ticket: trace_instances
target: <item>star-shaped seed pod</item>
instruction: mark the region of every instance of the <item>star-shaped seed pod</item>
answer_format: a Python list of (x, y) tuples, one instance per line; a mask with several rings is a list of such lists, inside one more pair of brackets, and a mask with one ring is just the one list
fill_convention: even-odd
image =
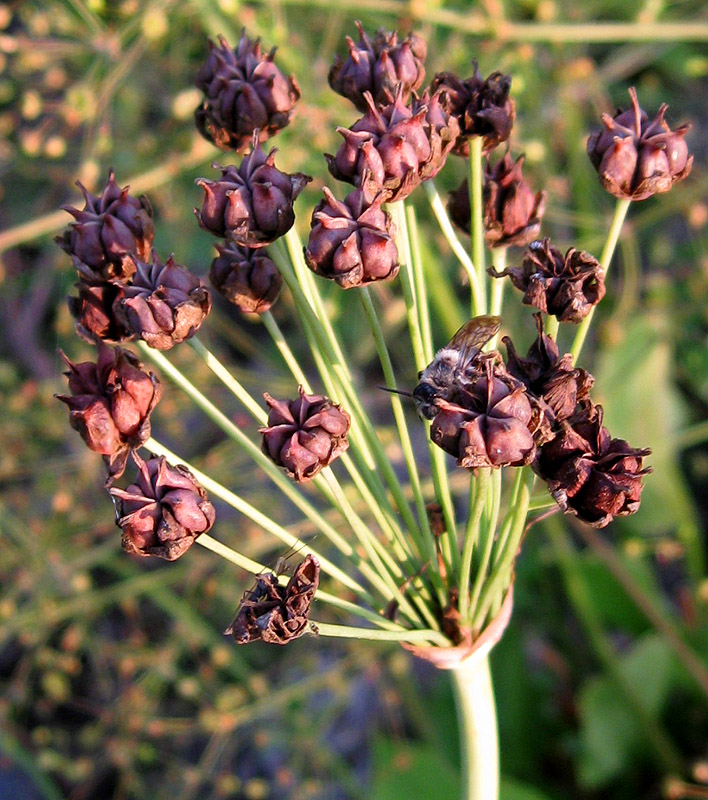
[(640, 108), (635, 90), (633, 86), (629, 90), (632, 107), (625, 111), (620, 111), (613, 117), (607, 114), (602, 115), (603, 128), (591, 134), (587, 143), (587, 151), (605, 189), (615, 197), (637, 201), (670, 190), (673, 184), (687, 177), (692, 168), (693, 156), (689, 154), (685, 139), (691, 125), (685, 123), (673, 131), (664, 119), (668, 106), (662, 103), (655, 118), (650, 121), (647, 114)]
[(489, 153), (499, 144), (509, 138), (515, 118), (515, 107), (513, 99), (509, 96), (511, 84), (511, 77), (495, 71), (484, 80), (478, 68), (477, 61), (473, 61), (474, 72), (472, 76), (463, 80), (451, 72), (444, 72), (436, 75), (431, 85), (431, 92), (443, 88), (450, 98), (452, 115), (458, 120), (459, 133), (454, 149), (455, 154), (465, 157), (469, 155), (469, 137), (483, 137), (483, 153)]
[(366, 114), (349, 129), (341, 127), (337, 129), (345, 140), (334, 156), (325, 154), (330, 172), (336, 178), (360, 187), (366, 181), (366, 191), (381, 192), (382, 202), (394, 202), (405, 199), (421, 182), (435, 176), (443, 166), (458, 133), (457, 121), (447, 112), (447, 98), (443, 91), (432, 94), (426, 94), (406, 107), (400, 90), (394, 100), (384, 106), (377, 107), (369, 93), (365, 94), (368, 105)]
[(359, 21), (356, 21), (361, 39), (356, 44), (348, 35), (346, 39), (349, 55), (345, 60), (338, 55), (328, 74), (329, 85), (336, 92), (351, 101), (359, 111), (366, 112), (367, 108), (365, 93), (369, 92), (377, 105), (387, 105), (399, 90), (405, 103), (412, 91), (416, 91), (422, 84), (425, 76), (424, 63), (427, 52), (426, 42), (419, 36), (411, 33), (399, 44), (397, 32), (388, 32), (381, 27), (373, 40), (367, 35)]
[[(538, 236), (545, 207), (545, 192), (534, 193), (522, 175), (523, 155), (514, 162), (508, 150), (505, 155), (494, 167), (487, 162), (483, 191), (485, 243), (491, 248), (527, 245)], [(469, 235), (471, 227), (470, 204), (468, 183), (466, 178), (458, 189), (449, 194), (448, 209), (451, 219), (460, 229)]]
[(529, 349), (525, 358), (519, 356), (510, 338), (502, 337), (508, 351), (507, 368), (514, 377), (523, 382), (529, 392), (547, 404), (553, 415), (553, 423), (557, 423), (570, 417), (575, 411), (578, 403), (588, 397), (595, 378), (583, 368), (573, 368), (573, 356), (568, 352), (561, 357), (557, 344), (552, 337), (545, 334), (543, 328), (543, 315), (535, 314), (538, 336)]
[(438, 400), (440, 410), (433, 420), (431, 428), (431, 440), (457, 459), (457, 466), (470, 469), (482, 467), (521, 466), (530, 463), (537, 452), (533, 434), (538, 424), (538, 417), (523, 385), (508, 374), (501, 364), (497, 368), (489, 357), (481, 375), (471, 383), (459, 386), (451, 400)]
[(263, 314), (269, 310), (278, 298), (283, 284), (283, 278), (264, 248), (254, 249), (239, 246), (232, 241), (216, 246), (219, 254), (212, 262), (209, 275), (212, 286), (243, 313)]
[(224, 36), (218, 36), (218, 45), (209, 40), (209, 57), (197, 74), (195, 83), (204, 93), (205, 97), (195, 111), (195, 121), (198, 129), (204, 137), (222, 149), (246, 152), (252, 147), (254, 131), (258, 131), (258, 141), (263, 142), (288, 125), (294, 115), (296, 105), (301, 96), (300, 89), (293, 75), (286, 77), (274, 62), (276, 47), (266, 54), (262, 52), (260, 40), (250, 41), (244, 30), (236, 48), (232, 50)]
[(296, 568), (286, 586), (281, 585), (275, 573), (264, 573), (257, 575), (255, 586), (244, 594), (233, 622), (225, 631), (225, 635), (231, 635), (237, 644), (245, 644), (255, 641), (262, 641), (273, 644), (284, 645), (307, 632), (310, 607), (319, 584), (320, 568), (317, 559), (310, 553)]
[(108, 483), (123, 474), (130, 450), (140, 446), (149, 438), (151, 431), (150, 416), (162, 393), (162, 387), (157, 377), (151, 372), (146, 372), (137, 358), (127, 350), (110, 347), (98, 341), (97, 362), (74, 363), (59, 351), (69, 369), (66, 373), (70, 395), (55, 395), (70, 408), (70, 424), (81, 436), (90, 449), (103, 455), (108, 469)]
[(558, 433), (554, 439), (541, 447), (533, 468), (547, 482), (551, 494), (564, 512), (574, 514), (581, 520), (595, 527), (605, 527), (617, 516), (625, 516), (636, 512), (640, 505), (643, 477), (652, 470), (643, 467), (644, 458), (652, 452), (648, 448), (642, 449), (632, 448), (625, 440), (612, 438), (608, 430), (602, 425), (603, 417), (602, 407), (585, 398), (570, 418), (562, 422)]
[(70, 312), (75, 319), (75, 329), (78, 336), (92, 345), (98, 340), (108, 343), (119, 343), (131, 340), (135, 335), (116, 314), (116, 305), (124, 296), (124, 284), (116, 282), (91, 283), (81, 280), (75, 285), (78, 289), (78, 297), (68, 296), (67, 301)]
[(201, 209), (194, 210), (201, 227), (219, 237), (227, 238), (244, 247), (257, 248), (270, 244), (289, 230), (295, 221), (293, 202), (311, 178), (303, 173), (286, 174), (275, 167), (275, 148), (266, 156), (254, 133), (252, 152), (243, 159), (240, 167), (212, 165), (222, 171), (222, 177), (214, 182), (200, 178), (195, 182), (205, 191)]
[(508, 275), (516, 288), (524, 292), (523, 303), (537, 308), (544, 313), (554, 315), (561, 321), (579, 323), (605, 295), (604, 270), (597, 260), (587, 252), (571, 248), (564, 255), (550, 244), (550, 238), (532, 242), (524, 253), (522, 266), (518, 268), (510, 267), (500, 272), (491, 267), (488, 271), (495, 279)]
[(116, 182), (113, 170), (110, 170), (107, 184), (99, 195), (93, 196), (78, 180), (77, 185), (84, 195), (85, 207), (82, 211), (67, 205), (62, 208), (76, 219), (63, 234), (55, 238), (55, 242), (72, 257), (74, 264), (84, 279), (95, 282), (110, 280), (116, 278), (126, 280), (134, 273), (135, 267), (130, 255), (134, 254), (143, 259), (149, 257), (154, 237), (152, 211), (146, 197), (136, 198), (129, 195), (129, 187), (120, 188)]
[(155, 556), (170, 561), (177, 559), (189, 549), (199, 535), (208, 531), (215, 522), (215, 512), (206, 492), (184, 465), (171, 466), (164, 456), (152, 456), (145, 462), (133, 451), (133, 458), (138, 468), (137, 481), (124, 489), (113, 488), (109, 490), (116, 503), (116, 524), (122, 528), (122, 545), (124, 550), (131, 554), (143, 556)]
[(159, 350), (167, 350), (189, 338), (195, 334), (211, 309), (211, 296), (203, 281), (184, 267), (176, 264), (172, 255), (163, 263), (153, 252), (152, 264), (135, 259), (137, 269), (132, 284), (122, 286), (124, 297), (116, 302), (115, 309), (120, 321), (150, 346)]
[(266, 426), (260, 429), (262, 436), (262, 450), (296, 482), (303, 483), (311, 479), (321, 470), (347, 450), (349, 445), (347, 436), (350, 425), (349, 415), (325, 396), (307, 394), (300, 385), (298, 398), (292, 401), (275, 399), (267, 393), (263, 393), (270, 410)]
[(340, 287), (349, 288), (366, 285), (374, 281), (393, 279), (399, 272), (398, 252), (394, 241), (395, 228), (389, 214), (383, 211), (378, 194), (372, 199), (365, 189), (355, 189), (341, 202), (337, 200), (329, 189), (324, 187), (325, 199), (320, 202), (313, 212), (310, 235), (305, 253), (305, 259), (308, 265), (316, 274), (335, 281)]

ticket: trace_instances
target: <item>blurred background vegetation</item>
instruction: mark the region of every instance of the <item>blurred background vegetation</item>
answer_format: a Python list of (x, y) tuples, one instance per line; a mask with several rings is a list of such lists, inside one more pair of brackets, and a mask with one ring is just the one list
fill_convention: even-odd
[[(594, 0), (573, 6), (553, 0), (412, 0), (261, 0), (25, 0), (0, 7), (0, 798), (95, 800), (118, 798), (288, 800), (456, 798), (457, 747), (454, 708), (447, 680), (393, 647), (303, 639), (283, 649), (257, 645), (239, 650), (221, 634), (250, 579), (197, 547), (176, 564), (132, 560), (122, 553), (98, 458), (84, 447), (53, 394), (64, 389), (58, 346), (76, 361), (90, 357), (90, 349), (76, 338), (64, 299), (76, 278), (66, 256), (50, 240), (69, 220), (59, 206), (78, 203), (77, 177), (95, 191), (113, 166), (119, 183), (149, 194), (156, 212), (156, 249), (204, 275), (213, 256), (210, 239), (196, 226), (191, 207), (201, 201), (194, 177), (211, 176), (216, 151), (195, 134), (191, 116), (200, 96), (191, 82), (210, 38), (222, 33), (235, 45), (242, 27), (278, 49), (279, 66), (295, 73), (304, 93), (296, 120), (278, 138), (280, 167), (315, 176), (298, 204), (302, 232), (327, 178), (323, 154), (337, 147), (336, 124), (351, 125), (357, 113), (326, 87), (327, 68), (360, 17), (367, 29), (417, 30), (428, 39), (428, 78), (442, 68), (469, 74), (474, 57), (485, 75), (496, 69), (511, 73), (518, 112), (512, 151), (525, 153), (529, 181), (550, 194), (544, 230), (562, 248), (572, 244), (598, 254), (612, 213), (612, 199), (603, 193), (583, 149), (601, 111), (628, 104), (627, 87), (636, 85), (642, 106), (652, 114), (665, 100), (670, 124), (692, 121), (693, 176), (671, 193), (633, 206), (585, 366), (593, 371), (612, 434), (654, 449), (641, 511), (598, 534), (558, 517), (531, 528), (519, 566), (513, 622), (493, 655), (504, 779), (503, 800), (708, 798), (708, 588), (705, 541), (708, 512), (708, 80), (708, 7), (698, 0)], [(255, 502), (270, 490), (205, 419), (169, 386), (154, 418), (158, 438)], [(292, 392), (261, 326), (218, 303), (207, 327), (211, 346), (237, 364), (251, 391)], [(451, 281), (431, 281), (437, 340), (441, 345), (465, 317), (464, 288), (455, 296), (456, 267), (420, 193), (415, 193), (430, 274), (443, 270)], [(350, 297), (337, 290), (327, 296), (332, 318), (347, 317), (345, 345), (369, 386), (367, 405), (389, 425), (373, 352)], [(273, 564), (280, 553), (252, 525), (220, 505), (216, 536), (252, 556)], [(382, 287), (388, 331), (404, 380), (415, 381), (406, 344), (403, 304), (395, 287)], [(237, 421), (240, 413), (188, 351), (174, 356)], [(452, 158), (438, 181), (441, 191), (457, 186), (466, 167)], [(271, 502), (271, 512), (305, 538), (308, 527)], [(295, 329), (286, 292), (274, 310), (284, 329)], [(512, 327), (523, 347), (534, 335), (530, 313)]]

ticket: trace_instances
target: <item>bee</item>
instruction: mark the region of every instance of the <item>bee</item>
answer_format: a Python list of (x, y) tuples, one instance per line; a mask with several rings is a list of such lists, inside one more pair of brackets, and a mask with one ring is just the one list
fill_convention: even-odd
[(497, 316), (484, 315), (472, 318), (461, 327), (444, 347), (438, 350), (430, 364), (418, 374), (418, 383), (412, 393), (389, 389), (386, 390), (414, 398), (418, 415), (432, 421), (439, 411), (438, 400), (450, 400), (455, 390), (461, 384), (469, 383), (474, 377), (477, 370), (478, 360), (483, 348), (498, 332), (501, 326), (501, 318)]

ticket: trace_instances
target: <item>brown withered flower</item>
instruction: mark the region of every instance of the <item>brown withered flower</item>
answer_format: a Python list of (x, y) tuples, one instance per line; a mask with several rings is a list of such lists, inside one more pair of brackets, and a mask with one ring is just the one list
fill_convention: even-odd
[(184, 267), (176, 264), (172, 255), (164, 263), (153, 253), (152, 264), (135, 259), (137, 269), (132, 283), (123, 287), (124, 296), (115, 305), (116, 315), (126, 326), (150, 346), (159, 350), (169, 349), (194, 335), (210, 311), (211, 307), (211, 296), (203, 281)]
[(382, 202), (394, 202), (405, 199), (421, 182), (433, 177), (440, 171), (457, 136), (457, 121), (447, 112), (447, 99), (443, 92), (423, 96), (420, 100), (414, 100), (410, 107), (405, 106), (400, 90), (394, 100), (385, 106), (377, 107), (369, 93), (364, 93), (368, 106), (366, 114), (349, 128), (337, 128), (344, 141), (334, 156), (325, 154), (330, 172), (336, 178), (360, 187), (365, 179), (367, 191), (381, 191)]
[(156, 556), (172, 562), (189, 549), (197, 537), (211, 528), (215, 520), (215, 510), (207, 497), (207, 493), (185, 466), (169, 464), (164, 456), (152, 456), (145, 462), (133, 451), (133, 458), (138, 468), (137, 481), (125, 489), (111, 488), (110, 492), (116, 505), (116, 524), (122, 528), (122, 546), (127, 553), (143, 556)]
[(538, 422), (538, 417), (522, 383), (510, 376), (502, 366), (495, 367), (492, 359), (486, 359), (484, 372), (477, 380), (465, 385), (460, 385), (451, 400), (438, 400), (440, 410), (433, 420), (431, 428), (431, 440), (457, 459), (457, 466), (471, 469), (482, 467), (522, 466), (531, 462), (537, 452), (533, 434)]
[(500, 272), (491, 267), (488, 271), (495, 279), (509, 275), (514, 286), (524, 292), (523, 303), (537, 308), (544, 313), (554, 315), (561, 321), (579, 323), (605, 295), (604, 269), (590, 253), (571, 248), (564, 255), (550, 244), (550, 238), (531, 242), (524, 254), (521, 268), (510, 267)]
[(319, 583), (320, 568), (317, 559), (310, 554), (297, 566), (287, 584), (281, 586), (275, 573), (263, 573), (256, 576), (256, 582), (253, 588), (244, 593), (233, 622), (225, 631), (225, 635), (232, 635), (236, 643), (245, 644), (260, 640), (273, 644), (284, 645), (305, 633), (308, 627), (308, 618), (311, 605)]
[(129, 195), (129, 187), (120, 188), (116, 182), (113, 170), (111, 170), (106, 185), (99, 196), (91, 195), (81, 182), (76, 181), (85, 198), (85, 208), (81, 210), (68, 206), (62, 207), (76, 219), (61, 236), (55, 237), (55, 242), (72, 257), (75, 265), (85, 279), (97, 281), (115, 279), (129, 279), (135, 270), (130, 254), (135, 254), (140, 258), (148, 258), (154, 238), (152, 211), (146, 197), (136, 198)]
[(471, 77), (463, 80), (453, 73), (449, 72), (437, 73), (431, 85), (431, 92), (443, 88), (451, 100), (451, 110), (459, 125), (459, 134), (453, 152), (463, 157), (469, 157), (469, 138), (483, 136), (483, 153), (489, 153), (499, 144), (509, 138), (515, 118), (515, 107), (513, 99), (509, 96), (511, 85), (511, 77), (495, 71), (484, 80), (478, 68), (477, 61), (473, 61), (474, 72)]
[(389, 214), (382, 209), (378, 197), (372, 202), (365, 189), (355, 189), (340, 203), (326, 186), (324, 190), (325, 198), (314, 209), (305, 259), (309, 267), (317, 274), (333, 280), (341, 287), (348, 288), (365, 285), (374, 281), (394, 278), (399, 272), (398, 252), (394, 241), (395, 228)]
[(278, 298), (283, 284), (283, 278), (264, 248), (254, 249), (243, 247), (228, 241), (216, 247), (219, 254), (212, 262), (209, 275), (210, 281), (214, 288), (241, 311), (247, 313), (262, 314), (269, 310)]
[[(487, 163), (483, 193), (485, 242), (489, 248), (527, 245), (538, 236), (545, 207), (545, 192), (534, 193), (522, 175), (523, 155), (513, 162), (508, 149), (504, 158), (493, 167)], [(462, 230), (469, 235), (471, 230), (469, 188), (466, 178), (458, 189), (449, 194), (448, 209), (451, 220)]]
[(149, 438), (151, 432), (150, 415), (161, 396), (162, 387), (155, 374), (146, 372), (137, 358), (127, 350), (110, 347), (98, 341), (97, 362), (72, 363), (60, 350), (61, 355), (70, 370), (66, 374), (71, 395), (56, 395), (70, 410), (70, 424), (81, 436), (90, 449), (103, 455), (108, 469), (108, 483), (123, 474), (130, 450), (140, 446)]
[(242, 246), (256, 248), (268, 245), (287, 232), (293, 225), (295, 218), (293, 203), (301, 191), (312, 178), (302, 173), (287, 174), (277, 169), (274, 164), (275, 148), (267, 156), (254, 135), (252, 152), (244, 157), (240, 166), (214, 167), (221, 170), (223, 176), (215, 182), (200, 178), (195, 182), (205, 191), (201, 209), (194, 209), (200, 226), (216, 236), (228, 238)]
[(367, 106), (364, 93), (369, 92), (377, 105), (386, 105), (396, 94), (401, 86), (402, 100), (406, 103), (410, 94), (421, 86), (425, 77), (424, 63), (427, 52), (426, 42), (419, 36), (410, 33), (399, 45), (397, 33), (379, 29), (373, 41), (365, 32), (360, 22), (355, 21), (361, 38), (357, 44), (347, 35), (346, 40), (349, 53), (347, 59), (337, 56), (328, 76), (329, 85), (336, 92), (351, 101), (359, 111), (366, 112)]
[(557, 344), (552, 337), (544, 333), (542, 313), (535, 314), (538, 332), (537, 337), (529, 349), (525, 358), (519, 356), (510, 338), (502, 337), (508, 351), (507, 368), (510, 373), (524, 384), (529, 392), (546, 403), (553, 414), (553, 423), (569, 418), (575, 411), (578, 403), (587, 398), (594, 382), (593, 376), (582, 368), (573, 368), (573, 356), (568, 352), (561, 357)]
[(633, 108), (619, 112), (613, 118), (608, 114), (602, 114), (603, 128), (591, 134), (587, 143), (587, 151), (605, 189), (615, 197), (638, 201), (667, 191), (677, 182), (684, 179), (691, 171), (694, 156), (689, 155), (685, 137), (691, 125), (685, 124), (672, 131), (663, 118), (669, 106), (662, 104), (655, 118), (649, 122), (648, 116), (639, 106), (635, 87), (630, 87), (629, 92)]
[(260, 39), (253, 41), (248, 39), (244, 31), (236, 48), (232, 49), (222, 35), (218, 37), (218, 46), (209, 39), (209, 55), (206, 62), (199, 70), (195, 83), (206, 95), (195, 111), (196, 126), (204, 137), (222, 149), (247, 152), (252, 145), (254, 131), (258, 131), (258, 140), (263, 142), (289, 124), (295, 112), (295, 106), (301, 96), (301, 91), (293, 75), (286, 77), (274, 63), (276, 48), (265, 54), (261, 51)]
[(539, 449), (534, 469), (547, 483), (551, 494), (564, 512), (574, 514), (580, 519), (595, 527), (606, 527), (615, 516), (625, 516), (637, 511), (640, 504), (643, 477), (652, 470), (643, 467), (644, 459), (651, 450), (631, 448), (625, 440), (612, 438), (602, 423), (603, 416), (602, 407), (585, 398), (570, 418), (562, 422), (557, 436)]
[(108, 343), (119, 343), (128, 341), (134, 337), (134, 333), (124, 325), (115, 312), (115, 306), (124, 296), (124, 284), (117, 282), (91, 283), (81, 280), (75, 285), (78, 289), (78, 297), (68, 296), (67, 301), (70, 312), (75, 319), (75, 329), (79, 337), (92, 344), (98, 339)]
[(279, 466), (283, 467), (289, 476), (299, 483), (309, 481), (321, 470), (346, 451), (349, 445), (347, 436), (350, 425), (349, 415), (325, 396), (307, 394), (300, 385), (298, 398), (292, 401), (275, 399), (267, 393), (263, 393), (270, 410), (266, 426), (260, 429), (262, 436), (262, 450)]

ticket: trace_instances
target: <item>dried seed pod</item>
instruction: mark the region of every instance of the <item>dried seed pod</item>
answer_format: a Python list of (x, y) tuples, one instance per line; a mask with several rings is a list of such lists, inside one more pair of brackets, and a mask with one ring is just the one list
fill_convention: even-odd
[(444, 89), (451, 100), (451, 112), (458, 121), (459, 133), (454, 149), (455, 154), (465, 157), (469, 155), (469, 138), (479, 136), (483, 137), (483, 152), (489, 153), (499, 144), (508, 139), (515, 119), (515, 107), (513, 99), (509, 96), (511, 85), (511, 77), (498, 72), (491, 73), (487, 79), (483, 79), (474, 60), (474, 75), (464, 80), (450, 72), (437, 73), (431, 85), (431, 90)]
[(612, 438), (602, 423), (602, 407), (587, 399), (581, 402), (575, 414), (561, 423), (557, 436), (539, 449), (534, 469), (548, 484), (551, 494), (564, 512), (574, 514), (580, 519), (595, 527), (605, 527), (617, 516), (625, 516), (637, 511), (640, 504), (643, 477), (652, 470), (643, 467), (643, 460), (652, 451), (630, 447), (626, 441)]
[(283, 284), (283, 278), (264, 248), (253, 250), (228, 241), (221, 245), (217, 245), (219, 256), (212, 261), (209, 275), (212, 286), (242, 312), (260, 314), (269, 310), (278, 298)]
[(115, 304), (116, 314), (123, 324), (150, 346), (159, 350), (169, 349), (194, 335), (199, 328), (211, 309), (211, 296), (204, 282), (184, 267), (175, 263), (172, 256), (163, 264), (154, 252), (151, 264), (135, 259), (137, 269), (132, 283), (124, 287), (124, 297)]
[(264, 573), (257, 575), (255, 586), (244, 594), (233, 622), (224, 633), (232, 635), (238, 645), (260, 640), (273, 644), (284, 645), (305, 633), (308, 627), (308, 618), (311, 605), (319, 583), (320, 567), (316, 558), (310, 553), (296, 568), (286, 586), (281, 585), (275, 573)]
[(652, 122), (639, 105), (636, 92), (633, 86), (629, 91), (633, 108), (626, 111), (618, 111), (614, 118), (607, 114), (601, 115), (604, 128), (592, 133), (587, 142), (587, 151), (605, 189), (615, 197), (632, 200), (641, 200), (669, 190), (675, 182), (682, 180), (690, 173), (694, 156), (689, 154), (684, 138), (690, 128), (687, 123), (672, 131), (664, 119), (668, 106), (663, 103)]
[[(508, 149), (504, 158), (493, 167), (488, 163), (485, 172), (485, 181), (483, 189), (485, 241), (488, 247), (525, 246), (538, 236), (545, 207), (545, 192), (534, 193), (522, 175), (523, 155), (513, 162)], [(469, 235), (471, 227), (468, 183), (466, 178), (458, 189), (449, 194), (448, 209), (451, 219), (460, 229)]]
[(383, 211), (379, 199), (369, 203), (365, 189), (355, 189), (340, 203), (326, 186), (324, 190), (325, 197), (314, 210), (311, 223), (311, 230), (305, 254), (307, 265), (317, 274), (335, 281), (340, 287), (347, 288), (365, 285), (374, 281), (394, 278), (399, 272), (398, 252), (394, 241), (395, 228), (389, 214)]
[(148, 258), (154, 238), (154, 230), (150, 205), (144, 196), (138, 199), (129, 195), (129, 187), (119, 188), (112, 169), (101, 195), (91, 195), (83, 185), (76, 181), (85, 198), (85, 208), (81, 210), (68, 206), (62, 207), (76, 219), (63, 234), (55, 238), (55, 242), (70, 255), (86, 279), (94, 281), (129, 278), (135, 270), (130, 254), (135, 254), (140, 258)]
[(405, 199), (422, 181), (435, 176), (442, 167), (457, 136), (457, 123), (447, 110), (447, 99), (442, 91), (431, 96), (427, 94), (407, 107), (403, 102), (400, 90), (394, 100), (385, 106), (377, 107), (369, 93), (365, 95), (368, 105), (367, 113), (349, 129), (337, 128), (344, 140), (335, 156), (326, 155), (330, 172), (335, 178), (360, 186), (366, 181), (365, 189), (373, 193), (380, 191), (382, 202), (394, 202)]
[(295, 106), (301, 96), (300, 89), (293, 75), (286, 77), (274, 63), (275, 47), (267, 54), (262, 53), (260, 39), (253, 41), (247, 38), (244, 30), (236, 48), (232, 49), (222, 35), (218, 37), (218, 46), (209, 40), (209, 57), (197, 74), (195, 84), (205, 93), (205, 98), (195, 111), (195, 121), (198, 129), (204, 137), (222, 149), (247, 152), (252, 144), (254, 131), (258, 131), (258, 140), (263, 142), (289, 124), (295, 112)]
[(486, 361), (484, 373), (478, 379), (459, 387), (451, 400), (438, 400), (440, 410), (433, 420), (431, 428), (431, 440), (457, 459), (457, 465), (464, 468), (520, 466), (530, 463), (534, 458), (536, 450), (533, 433), (537, 427), (538, 419), (523, 385), (510, 376), (503, 368), (495, 368), (491, 358)]
[(579, 323), (605, 295), (604, 270), (597, 260), (587, 252), (571, 248), (564, 255), (550, 244), (550, 238), (531, 242), (524, 254), (521, 268), (507, 268), (499, 273), (492, 267), (488, 271), (495, 279), (509, 275), (514, 286), (524, 292), (523, 303), (537, 308), (544, 313), (555, 315), (561, 321)]
[(164, 456), (152, 456), (145, 462), (133, 451), (133, 458), (138, 468), (137, 481), (124, 489), (112, 488), (109, 493), (115, 498), (116, 510), (116, 524), (122, 528), (122, 546), (127, 553), (143, 556), (156, 556), (172, 562), (189, 549), (197, 537), (211, 528), (215, 520), (215, 511), (208, 499), (207, 494), (188, 469), (183, 465), (171, 466)]
[(62, 357), (69, 368), (66, 374), (71, 395), (55, 395), (70, 408), (70, 425), (80, 433), (90, 450), (103, 454), (108, 470), (108, 483), (123, 474), (130, 449), (141, 446), (151, 434), (150, 415), (161, 396), (162, 390), (160, 382), (152, 372), (145, 372), (141, 363), (133, 354), (120, 348), (112, 348), (98, 341), (97, 362), (73, 363), (60, 351)]
[(239, 167), (213, 165), (223, 173), (219, 180), (211, 181), (199, 178), (196, 182), (203, 189), (205, 194), (201, 209), (195, 211), (200, 226), (216, 236), (229, 238), (241, 246), (255, 248), (266, 246), (284, 234), (292, 227), (295, 217), (293, 205), (296, 198), (311, 178), (301, 173), (287, 174), (277, 169), (274, 164), (275, 148), (266, 156), (254, 133), (253, 152), (245, 157)]
[(334, 91), (348, 99), (362, 112), (366, 112), (367, 106), (364, 94), (369, 91), (377, 105), (386, 105), (401, 87), (402, 99), (406, 103), (411, 91), (417, 90), (422, 84), (425, 76), (424, 63), (427, 52), (426, 41), (414, 34), (409, 34), (399, 45), (397, 33), (379, 29), (373, 41), (365, 32), (361, 23), (356, 21), (361, 39), (358, 44), (346, 36), (349, 55), (345, 60), (338, 55), (327, 77), (329, 84)]
[(78, 336), (93, 345), (97, 339), (109, 343), (118, 343), (128, 341), (134, 337), (134, 333), (124, 325), (115, 312), (116, 305), (124, 296), (124, 284), (118, 281), (110, 283), (91, 283), (81, 280), (76, 284), (79, 296), (66, 298), (70, 312), (75, 319), (75, 328)]
[(262, 436), (262, 449), (277, 465), (283, 467), (289, 476), (300, 484), (312, 479), (323, 467), (327, 466), (349, 448), (347, 436), (350, 424), (349, 415), (325, 396), (306, 394), (303, 388), (299, 387), (299, 397), (292, 401), (275, 399), (267, 393), (263, 393), (270, 410), (266, 426), (260, 429)]
[(559, 422), (570, 417), (575, 411), (578, 403), (588, 397), (594, 381), (593, 376), (584, 369), (574, 368), (572, 355), (568, 352), (561, 357), (556, 342), (543, 332), (543, 316), (539, 313), (535, 315), (539, 335), (529, 349), (526, 358), (520, 358), (510, 338), (504, 336), (502, 340), (508, 349), (507, 368), (514, 377), (523, 382), (529, 392), (545, 402), (553, 413), (553, 422)]

